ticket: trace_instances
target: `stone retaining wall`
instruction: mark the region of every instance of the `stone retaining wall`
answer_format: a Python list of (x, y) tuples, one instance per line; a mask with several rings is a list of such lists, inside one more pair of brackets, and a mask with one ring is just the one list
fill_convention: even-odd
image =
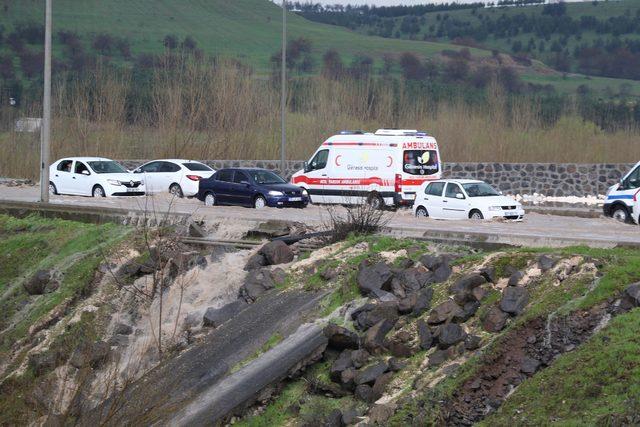
[[(530, 194), (537, 193), (548, 196), (581, 196), (605, 194), (608, 187), (616, 183), (635, 164), (561, 164), (539, 163), (446, 163), (443, 168), (444, 178), (469, 178), (485, 180), (506, 194)], [(280, 172), (280, 162), (275, 160), (211, 160), (203, 162), (216, 169), (231, 167), (257, 167), (271, 169)], [(288, 179), (296, 171), (302, 169), (303, 161), (288, 161), (286, 169), (283, 175)], [(122, 162), (127, 168), (132, 169), (145, 162), (133, 160), (127, 160)]]

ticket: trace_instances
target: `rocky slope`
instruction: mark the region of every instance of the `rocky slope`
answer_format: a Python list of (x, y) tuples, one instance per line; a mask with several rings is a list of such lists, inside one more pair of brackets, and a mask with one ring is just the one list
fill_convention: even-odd
[[(621, 425), (638, 423), (640, 392), (634, 380), (640, 373), (640, 340), (636, 334), (640, 321), (640, 251), (627, 249), (595, 250), (581, 247), (543, 250), (511, 249), (487, 252), (384, 237), (353, 237), (308, 253), (276, 240), (253, 250), (214, 250), (184, 246), (171, 234), (157, 229), (145, 239), (135, 237), (139, 230), (108, 226), (101, 228), (63, 221), (0, 217), (0, 244), (3, 251), (0, 288), (3, 317), (0, 388), (0, 424), (136, 424), (283, 425), (492, 425), (568, 423)], [(30, 259), (29, 267), (14, 260)]]

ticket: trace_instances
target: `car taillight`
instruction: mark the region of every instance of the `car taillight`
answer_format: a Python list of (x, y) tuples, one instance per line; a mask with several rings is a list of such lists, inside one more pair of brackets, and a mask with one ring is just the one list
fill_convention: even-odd
[(395, 177), (395, 183), (394, 190), (396, 193), (400, 193), (402, 190), (402, 177), (400, 174), (396, 174)]
[(200, 176), (194, 175), (186, 175), (187, 178), (193, 181), (198, 181), (202, 178)]

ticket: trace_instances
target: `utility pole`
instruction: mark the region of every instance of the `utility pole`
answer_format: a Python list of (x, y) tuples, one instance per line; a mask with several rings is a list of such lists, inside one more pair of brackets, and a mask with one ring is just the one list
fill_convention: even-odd
[(282, 22), (282, 49), (281, 72), (281, 147), (280, 151), (281, 157), (281, 174), (285, 176), (286, 170), (286, 156), (285, 152), (286, 140), (286, 103), (287, 99), (286, 90), (286, 49), (287, 45), (286, 34), (286, 15), (287, 13), (286, 0), (282, 0), (282, 9), (283, 13)]
[(40, 179), (40, 202), (49, 203), (49, 167), (51, 127), (51, 81), (52, 21), (52, 0), (46, 0), (45, 21), (44, 84), (43, 107), (43, 114), (41, 126), (41, 150)]

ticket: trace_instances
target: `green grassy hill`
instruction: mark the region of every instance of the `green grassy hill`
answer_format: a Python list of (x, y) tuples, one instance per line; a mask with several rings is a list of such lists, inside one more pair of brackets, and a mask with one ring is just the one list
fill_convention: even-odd
[[(163, 41), (166, 35), (175, 35), (179, 41), (190, 35), (205, 54), (237, 58), (256, 69), (260, 74), (270, 70), (270, 57), (281, 48), (281, 8), (267, 0), (101, 0), (85, 0), (81, 2), (73, 0), (57, 0), (54, 4), (54, 31), (72, 31), (78, 33), (86, 49), (90, 51), (92, 38), (101, 33), (128, 39), (133, 57), (142, 53), (159, 53), (164, 50)], [(442, 43), (378, 37), (340, 27), (309, 21), (293, 13), (288, 14), (288, 35), (291, 40), (303, 36), (312, 42), (312, 56), (315, 63), (315, 71), (319, 70), (322, 54), (330, 49), (338, 50), (347, 64), (357, 55), (368, 55), (374, 59), (374, 68), (381, 69), (383, 54), (399, 56), (402, 52), (411, 52), (423, 58), (435, 56), (443, 50), (461, 49), (444, 39)], [(640, 94), (640, 85), (635, 82), (615, 79), (590, 78), (580, 75), (562, 76), (539, 62), (534, 62), (534, 66), (522, 71), (523, 81), (544, 85), (549, 84), (563, 92), (574, 92), (581, 84), (586, 84), (603, 93), (614, 91), (623, 83), (627, 83), (631, 94)], [(43, 2), (30, 0), (3, 0), (0, 24), (4, 29), (5, 37), (18, 26), (42, 22)], [(470, 49), (473, 56), (480, 57), (490, 56), (491, 52), (485, 49)], [(61, 56), (65, 47), (54, 38), (54, 52)], [(0, 45), (0, 53), (11, 53), (6, 41)], [(448, 13), (463, 16), (471, 12), (462, 10)], [(495, 9), (486, 13), (502, 13), (503, 9)], [(516, 12), (533, 8), (511, 8)], [(117, 62), (123, 60), (115, 55), (113, 61)], [(35, 51), (41, 46), (31, 46)]]
[[(267, 0), (95, 0), (57, 0), (54, 4), (54, 30), (72, 30), (85, 37), (99, 32), (129, 38), (132, 54), (163, 52), (163, 38), (171, 33), (181, 39), (191, 35), (205, 53), (239, 58), (258, 69), (268, 69), (270, 56), (281, 48), (281, 8)], [(452, 47), (447, 44), (388, 39), (355, 33), (343, 28), (315, 23), (291, 13), (288, 18), (288, 38), (305, 37), (312, 41), (314, 51), (319, 55), (329, 49), (337, 49), (348, 60), (357, 54), (366, 54), (379, 59), (383, 54), (410, 51), (423, 56), (430, 56)], [(18, 0), (5, 2), (8, 6), (5, 13), (0, 15), (0, 24), (9, 30), (20, 24), (41, 21), (43, 14), (43, 2)], [(477, 50), (474, 55), (486, 55), (487, 51)]]

